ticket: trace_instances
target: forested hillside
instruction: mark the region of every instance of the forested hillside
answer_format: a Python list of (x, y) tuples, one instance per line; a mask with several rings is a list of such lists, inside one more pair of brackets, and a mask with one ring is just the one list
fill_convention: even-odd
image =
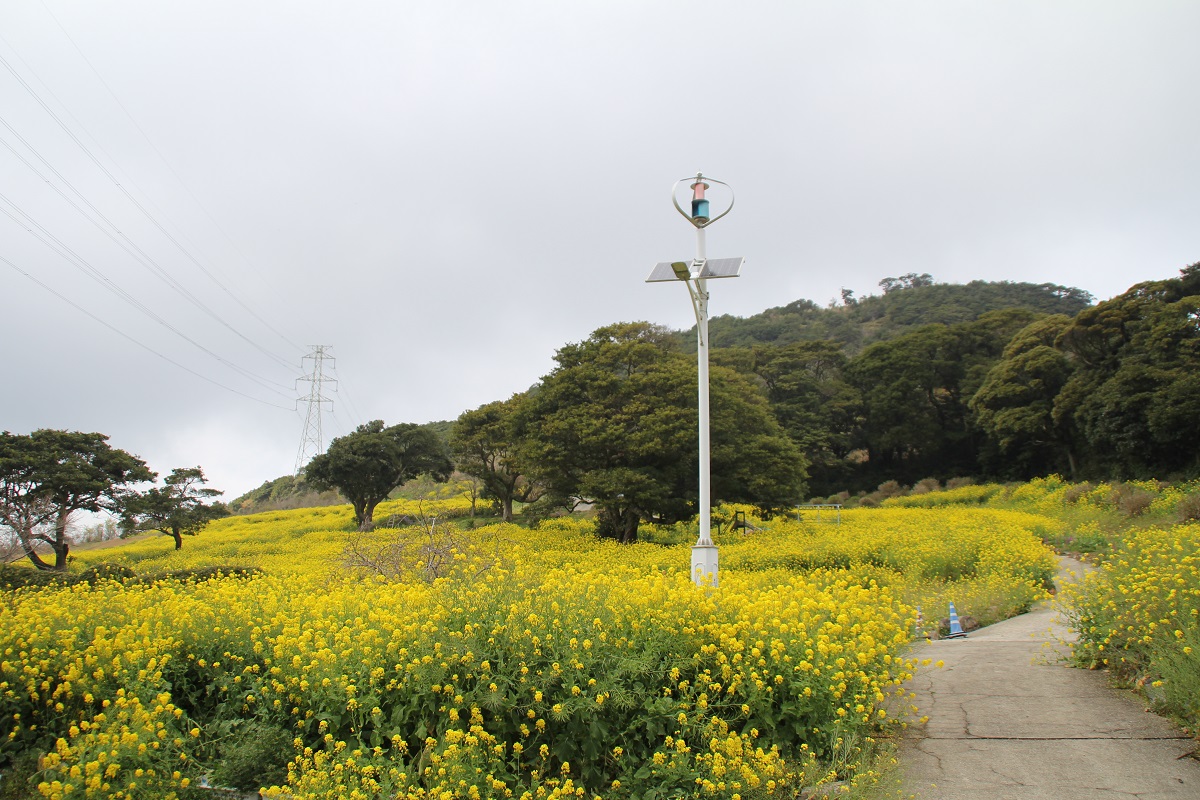
[[(884, 280), (884, 294), (826, 310), (792, 303), (790, 316), (774, 310), (745, 320), (723, 320), (723, 339), (714, 334), (713, 360), (757, 378), (782, 425), (810, 458), (810, 491), (815, 494), (870, 487), (888, 479), (904, 482), (956, 476), (1025, 479), (1057, 471), (1078, 478), (1163, 477), (1196, 473), (1197, 451), (1186, 443), (1200, 418), (1196, 394), (1200, 357), (1197, 312), (1200, 302), (1200, 265), (1192, 265), (1173, 279), (1139, 284), (1118, 297), (1090, 307), (1086, 293), (1059, 286), (976, 282), (963, 286), (936, 285), (923, 275)], [(760, 343), (720, 345), (722, 341), (743, 341), (759, 335)]]
[[(882, 294), (856, 299), (852, 292), (844, 291), (841, 305), (822, 307), (810, 300), (803, 299), (744, 318), (727, 315), (714, 317), (709, 324), (714, 347), (749, 347), (759, 344), (784, 345), (799, 341), (834, 340), (851, 354), (874, 342), (897, 337), (922, 325), (937, 323), (948, 325), (973, 321), (991, 311), (1018, 308), (1044, 314), (1062, 314), (1073, 316), (1091, 304), (1092, 297), (1082, 290), (1051, 284), (973, 281), (967, 284), (937, 284), (929, 274), (908, 275), (880, 280)], [(680, 333), (680, 343), (686, 351), (695, 351), (695, 330)]]
[[(1194, 434), (1200, 415), (1200, 263), (1167, 280), (1146, 282), (1095, 306), (1082, 290), (1048, 284), (975, 281), (965, 285), (938, 285), (926, 274), (882, 280), (883, 294), (857, 299), (846, 291), (841, 305), (824, 308), (803, 300), (747, 318), (719, 317), (711, 323), (713, 499), (782, 509), (802, 499), (871, 489), (888, 480), (911, 484), (926, 478), (1025, 479), (1057, 472), (1077, 480), (1195, 477), (1200, 469)], [(636, 539), (638, 521), (672, 523), (695, 514), (697, 458), (694, 335), (639, 322), (604, 326), (583, 342), (566, 344), (555, 356), (556, 367), (528, 391), (462, 413), (445, 438), (457, 469), (473, 477), (480, 493), (508, 520), (521, 503), (536, 517), (583, 502), (595, 505), (603, 534), (626, 541)]]

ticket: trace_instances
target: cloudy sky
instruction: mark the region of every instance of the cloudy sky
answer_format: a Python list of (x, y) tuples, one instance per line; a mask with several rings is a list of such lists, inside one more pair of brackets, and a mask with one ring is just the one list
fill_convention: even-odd
[(556, 348), (612, 321), (643, 319), (684, 329), (693, 321), (682, 287), (643, 282), (654, 262), (692, 256), (695, 234), (669, 204), (672, 183), (699, 170), (734, 186), (737, 208), (708, 231), (709, 256), (746, 256), (742, 277), (713, 284), (712, 313), (748, 315), (804, 297), (825, 305), (846, 289), (869, 295), (884, 277), (927, 271), (938, 281), (1007, 280), (1068, 284), (1104, 300), (1143, 280), (1166, 278), (1200, 258), (1200, 48), (1200, 4), (1193, 2), (625, 2), (205, 0), (5, 0), (0, 6), (0, 328), (4, 360), (0, 427), (20, 434), (42, 427), (101, 431), (160, 471), (197, 464), (231, 497), (294, 468), (302, 433), (302, 358), (315, 344), (330, 347), (339, 384), (322, 422), (325, 442), (374, 417), (393, 422), (439, 420), (527, 388), (550, 369)]

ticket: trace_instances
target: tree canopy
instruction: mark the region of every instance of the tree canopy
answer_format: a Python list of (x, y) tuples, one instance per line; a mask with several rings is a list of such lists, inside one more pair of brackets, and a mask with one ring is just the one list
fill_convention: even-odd
[(450, 437), (451, 446), (459, 471), (478, 479), (482, 483), (484, 497), (494, 500), (498, 506), (504, 521), (512, 521), (514, 502), (527, 502), (537, 499), (542, 491), (541, 485), (528, 477), (528, 469), (521, 459), (520, 447), (523, 439), (523, 423), (526, 419), (527, 396), (515, 395), (507, 401), (496, 401), (462, 413), (453, 426)]
[(984, 467), (1000, 477), (1015, 478), (1060, 472), (1076, 474), (1072, 432), (1066, 427), (1056, 424), (1054, 417), (1055, 400), (1074, 370), (1072, 361), (1053, 345), (1072, 321), (1064, 315), (1052, 315), (1033, 322), (1011, 339), (998, 362), (990, 369), (983, 384), (970, 400), (970, 406), (981, 429), (990, 443), (982, 455)]
[(410, 423), (401, 423), (387, 428), (380, 419), (360, 425), (353, 433), (333, 439), (325, 453), (313, 457), (305, 470), (306, 480), (316, 488), (338, 489), (354, 507), (355, 521), (361, 531), (373, 528), (373, 514), (375, 507), (404, 482), (427, 472), (441, 482), (448, 479), (453, 467), (444, 442), (430, 429)]
[[(1041, 315), (1058, 314), (1073, 316), (1089, 306), (1092, 300), (1088, 293), (1078, 289), (1049, 283), (1039, 284), (1003, 281), (975, 281), (965, 284), (938, 284), (928, 274), (909, 274), (880, 281), (884, 294), (855, 298), (852, 292), (844, 293), (840, 303), (832, 302), (825, 308), (810, 300), (799, 300), (746, 317), (719, 315), (711, 320), (710, 331), (713, 347), (781, 346), (800, 341), (831, 340), (836, 342), (848, 356), (853, 356), (870, 344), (895, 338), (928, 324), (952, 325), (971, 322), (990, 312), (1007, 309), (1024, 309)], [(675, 335), (685, 353), (695, 351), (695, 329)]]
[(158, 531), (172, 537), (177, 550), (182, 548), (182, 535), (197, 535), (210, 521), (229, 515), (229, 509), (221, 503), (208, 503), (204, 501), (221, 495), (222, 491), (203, 487), (207, 482), (200, 466), (192, 468), (175, 468), (165, 480), (163, 488), (152, 488), (143, 493), (135, 494), (125, 500), (121, 514), (125, 535), (146, 531)]
[[(524, 449), (528, 464), (552, 497), (566, 505), (578, 499), (596, 505), (600, 534), (626, 542), (635, 540), (640, 520), (679, 521), (696, 512), (698, 464), (695, 363), (675, 348), (669, 331), (647, 323), (619, 323), (598, 329), (585, 341), (560, 348), (556, 356), (557, 367), (530, 393), (530, 423)], [(783, 433), (757, 389), (732, 371), (715, 366), (710, 377), (713, 498), (769, 504), (796, 498), (804, 475), (804, 457)]]
[(1085, 473), (1099, 477), (1147, 477), (1200, 470), (1200, 454), (1195, 445), (1197, 424), (1200, 419), (1200, 263), (1181, 270), (1179, 278), (1138, 284), (1119, 296), (1078, 314), (1063, 331), (1054, 344), (1076, 366), (1055, 400), (1054, 419), (1059, 428), (1075, 432), (1081, 440)]
[[(38, 569), (66, 570), (70, 546), (68, 528), (71, 516), (78, 511), (119, 511), (130, 492), (131, 485), (151, 480), (155, 477), (142, 460), (122, 450), (110, 447), (104, 434), (42, 429), (27, 435), (0, 433), (0, 521), (14, 532), (25, 554)], [(55, 554), (54, 564), (47, 563), (38, 552), (38, 544), (49, 545)]]

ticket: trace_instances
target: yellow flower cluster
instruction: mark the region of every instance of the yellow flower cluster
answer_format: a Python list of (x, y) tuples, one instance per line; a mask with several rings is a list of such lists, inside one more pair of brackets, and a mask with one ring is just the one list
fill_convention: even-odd
[(976, 485), (972, 484), (948, 489), (917, 494), (887, 498), (879, 504), (886, 508), (934, 508), (958, 505), (980, 505), (986, 503), (1004, 492), (1004, 486), (997, 484)]
[[(117, 549), (74, 550), (73, 558), (84, 567), (106, 561), (126, 564), (141, 574), (210, 567), (215, 565), (259, 568), (276, 573), (309, 573), (339, 563), (346, 544), (346, 533), (353, 528), (353, 512), (349, 505), (320, 507), (266, 512), (252, 515), (234, 516), (215, 521), (194, 538), (186, 538), (182, 549), (176, 551), (170, 537), (149, 535), (130, 542)], [(470, 498), (460, 496), (422, 500), (388, 500), (376, 507), (375, 520), (381, 525), (392, 519), (407, 517), (418, 519), (424, 516), (442, 519), (465, 516), (470, 510)]]
[(44, 797), (168, 798), (199, 777), (223, 721), (251, 718), (290, 731), (297, 745), (280, 798), (659, 796), (741, 797), (784, 794), (825, 780), (847, 748), (885, 723), (884, 704), (914, 669), (904, 650), (913, 633), (914, 603), (954, 590), (960, 611), (973, 600), (1023, 603), (1038, 595), (1050, 557), (1031, 532), (1041, 517), (997, 510), (867, 510), (844, 513), (842, 526), (769, 521), (758, 532), (722, 536), (721, 588), (697, 588), (686, 575), (687, 546), (621, 545), (596, 539), (588, 520), (553, 520), (532, 531), (504, 524), (462, 534), (504, 545), (502, 555), (471, 576), (410, 583), (365, 579), (338, 566), (350, 517), (342, 507), (269, 513), (220, 521), (178, 553), (147, 556), (155, 540), (104, 553), (136, 566), (257, 565), (265, 574), (200, 582), (116, 583), (19, 590), (0, 605), (0, 748), (46, 747)]
[(1200, 525), (1192, 524), (1163, 528), (1148, 528), (1128, 532), (1110, 558), (1076, 586), (1070, 587), (1064, 598), (1071, 621), (1081, 637), (1075, 647), (1075, 659), (1088, 666), (1107, 666), (1139, 682), (1164, 709), (1195, 724), (1200, 722)]
[(795, 571), (819, 569), (852, 569), (856, 575), (889, 586), (910, 605), (920, 605), (927, 616), (944, 613), (952, 600), (961, 613), (972, 614), (982, 625), (1020, 613), (1045, 596), (1056, 567), (1054, 553), (1039, 540), (1041, 531), (1057, 523), (1039, 515), (989, 508), (956, 507), (941, 509), (859, 509), (843, 511), (840, 525), (778, 521), (770, 523), (769, 535), (725, 536), (721, 563), (728, 569), (757, 569), (782, 568)]
[(1185, 483), (1172, 485), (1162, 488), (1152, 502), (1149, 510), (1152, 515), (1159, 516), (1165, 516), (1174, 514), (1182, 501), (1189, 496), (1200, 494), (1200, 480), (1193, 480)]
[(183, 713), (172, 704), (170, 693), (161, 692), (146, 704), (136, 695), (117, 688), (112, 700), (101, 700), (99, 712), (70, 726), (66, 737), (58, 739), (54, 750), (40, 760), (43, 778), (38, 787), (40, 793), (50, 800), (80, 797), (122, 800), (152, 796), (171, 800), (190, 783), (179, 768), (186, 766), (185, 737), (178, 722)]

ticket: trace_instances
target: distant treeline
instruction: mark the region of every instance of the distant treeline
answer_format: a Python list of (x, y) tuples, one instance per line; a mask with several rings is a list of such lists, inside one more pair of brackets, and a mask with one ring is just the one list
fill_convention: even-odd
[[(1200, 263), (1170, 279), (1138, 284), (1119, 296), (1096, 305), (1082, 290), (1050, 284), (976, 281), (965, 285), (938, 284), (926, 273), (881, 280), (882, 294), (857, 299), (849, 292), (825, 308), (803, 299), (747, 318), (720, 316), (711, 322), (713, 499), (779, 508), (802, 497), (869, 490), (889, 480), (911, 485), (924, 479), (1024, 480), (1056, 472), (1077, 480), (1195, 477), (1200, 471), (1196, 432), (1200, 422)], [(453, 423), (430, 423), (452, 452), (455, 464), (508, 519), (516, 502), (542, 513), (582, 501), (595, 504), (603, 531), (621, 538), (636, 537), (636, 520), (671, 521), (695, 512), (695, 332), (671, 332), (646, 323), (622, 323), (597, 330), (587, 341), (566, 345), (555, 355), (556, 367), (526, 392), (465, 412)], [(269, 483), (232, 504), (248, 511), (317, 501), (291, 478)]]
[(937, 284), (927, 275), (883, 280), (884, 294), (823, 309), (802, 301), (746, 319), (720, 318), (713, 321), (714, 360), (755, 378), (784, 428), (809, 456), (812, 494), (869, 488), (889, 479), (909, 483), (928, 477), (943, 479), (953, 476), (1022, 480), (1057, 472), (1078, 480), (1195, 476), (1200, 469), (1196, 432), (1200, 422), (1200, 263), (1183, 269), (1178, 278), (1140, 283), (1116, 298), (1091, 306), (1086, 292), (1048, 284), (1003, 283)]

